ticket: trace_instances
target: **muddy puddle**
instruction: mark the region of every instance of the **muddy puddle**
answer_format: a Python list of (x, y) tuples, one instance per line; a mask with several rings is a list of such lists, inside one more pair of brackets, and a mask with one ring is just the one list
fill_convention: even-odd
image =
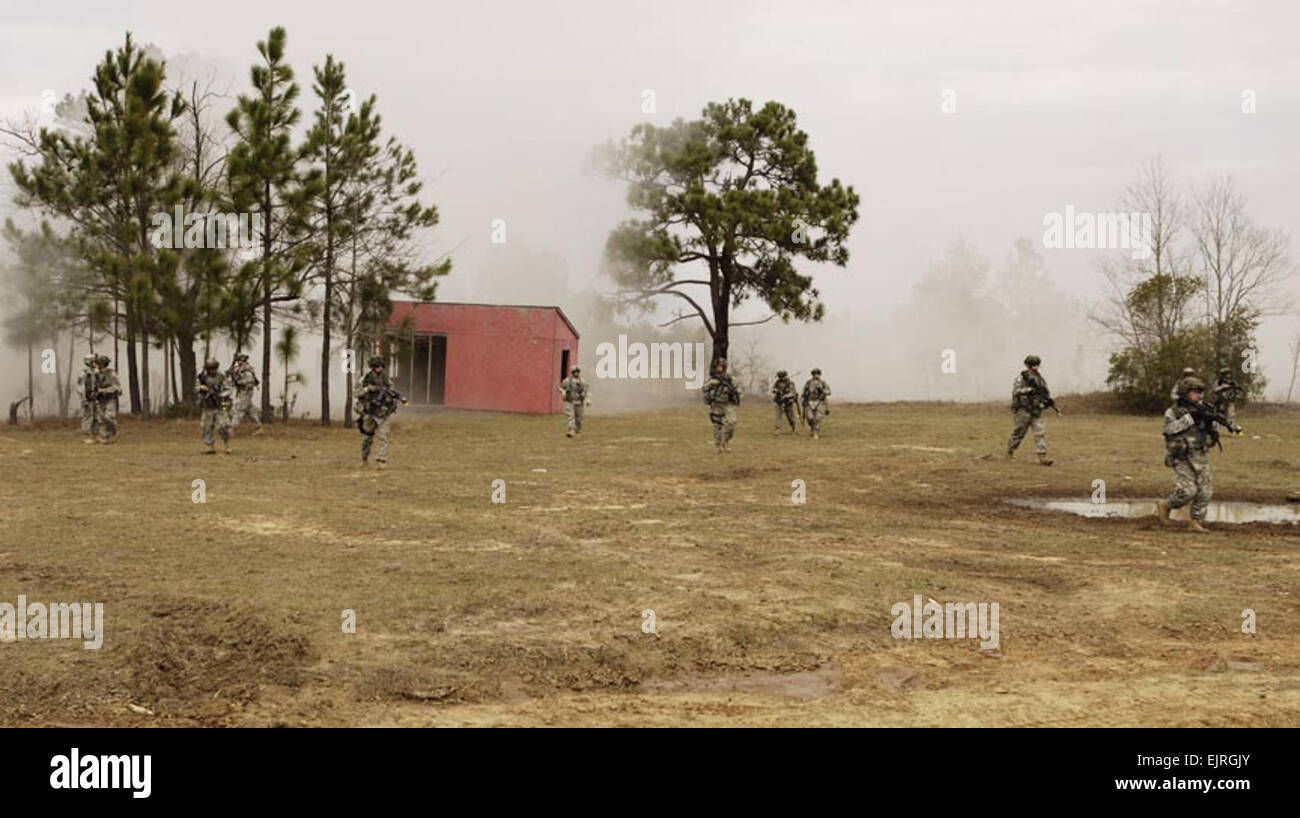
[[(1091, 518), (1129, 518), (1152, 517), (1156, 515), (1156, 499), (1112, 501), (1094, 504), (1091, 500), (1030, 498), (1007, 500), (1012, 505), (1044, 511), (1061, 511)], [(1229, 501), (1212, 501), (1207, 510), (1207, 522), (1237, 524), (1258, 522), (1280, 524), (1300, 524), (1300, 505), (1276, 505)], [(1190, 507), (1186, 506), (1170, 513), (1174, 520), (1189, 520)]]

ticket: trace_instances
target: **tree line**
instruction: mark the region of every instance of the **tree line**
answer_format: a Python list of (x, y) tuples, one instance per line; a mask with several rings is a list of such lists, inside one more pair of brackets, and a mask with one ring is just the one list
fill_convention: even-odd
[[(286, 58), (286, 31), (278, 26), (257, 44), (246, 88), (223, 113), (213, 77), (168, 77), (167, 62), (156, 48), (138, 46), (130, 34), (96, 66), (90, 89), (64, 98), (54, 107), (55, 126), (35, 119), (5, 123), (0, 134), (20, 156), (7, 167), (17, 190), (15, 203), (33, 214), (34, 229), (24, 229), (8, 218), (2, 231), (13, 257), (6, 340), (29, 351), (43, 343), (103, 351), (111, 341), (115, 366), (125, 370), (130, 412), (145, 417), (155, 413), (151, 356), (161, 351), (165, 402), (192, 407), (195, 375), (217, 340), (225, 340), (239, 352), (260, 340), (262, 422), (271, 421), (271, 353), (295, 354), (296, 326), (310, 324), (323, 338), (319, 370), (322, 426), (330, 423), (330, 377), (336, 336), (353, 356), (363, 357), (381, 340), (394, 292), (432, 301), (439, 279), (450, 272), (450, 258), (424, 261), (416, 243), (420, 232), (438, 224), (438, 209), (425, 201), (414, 152), (383, 131), (374, 94), (361, 101), (348, 86), (345, 65), (330, 55), (312, 69), (313, 112), (300, 140), (300, 87)], [(234, 215), (252, 216), (256, 232), (237, 242)], [(67, 413), (70, 380), (58, 388), (60, 411)], [(351, 423), (352, 382), (347, 378), (344, 422)]]

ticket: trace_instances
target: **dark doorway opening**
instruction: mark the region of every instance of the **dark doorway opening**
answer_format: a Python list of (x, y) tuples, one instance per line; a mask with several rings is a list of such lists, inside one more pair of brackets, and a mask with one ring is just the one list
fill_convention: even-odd
[(570, 353), (568, 349), (564, 349), (562, 353), (560, 373), (560, 381), (569, 376), (569, 367)]
[(408, 340), (402, 339), (397, 344), (398, 371), (395, 378), (398, 387), (414, 405), (445, 405), (445, 377), (447, 340), (445, 335), (415, 335)]

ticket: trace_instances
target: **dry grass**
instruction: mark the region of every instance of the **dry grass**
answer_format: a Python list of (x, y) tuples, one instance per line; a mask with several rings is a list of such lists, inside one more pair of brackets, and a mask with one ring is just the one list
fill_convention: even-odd
[[(387, 473), (360, 471), (356, 430), (295, 425), (237, 441), (234, 457), (202, 457), (194, 421), (125, 422), (117, 447), (84, 446), (70, 426), (0, 431), (0, 601), (103, 601), (108, 629), (101, 651), (62, 641), (0, 643), (0, 724), (289, 725), (1283, 725), (1300, 717), (1300, 613), (1296, 529), (1240, 525), (1195, 538), (1142, 521), (1093, 521), (1008, 507), (1001, 500), (1032, 495), (1088, 497), (1093, 479), (1105, 478), (1111, 500), (1168, 493), (1157, 419), (1093, 414), (1047, 420), (1056, 467), (1036, 467), (1028, 443), (1017, 463), (995, 457), (1011, 428), (1000, 407), (905, 404), (837, 406), (824, 440), (771, 436), (768, 405), (744, 406), (735, 453), (714, 455), (703, 408), (589, 418), (587, 434), (573, 442), (563, 436), (563, 419), (464, 413), (400, 414)], [(1262, 439), (1231, 439), (1214, 459), (1219, 498), (1280, 501), (1300, 480), (1300, 416), (1274, 412), (1244, 424)], [(894, 640), (890, 607), (919, 593), (941, 601), (999, 602), (1001, 649), (982, 652), (972, 640)], [(1240, 632), (1244, 608), (1258, 612), (1258, 634)], [(654, 609), (660, 634), (641, 633), (642, 610)], [(807, 482), (807, 504), (790, 503), (794, 479)], [(356, 611), (358, 633), (341, 633), (342, 610)], [(506, 480), (507, 503), (490, 502), (494, 479)], [(195, 478), (206, 480), (207, 503), (190, 502)]]

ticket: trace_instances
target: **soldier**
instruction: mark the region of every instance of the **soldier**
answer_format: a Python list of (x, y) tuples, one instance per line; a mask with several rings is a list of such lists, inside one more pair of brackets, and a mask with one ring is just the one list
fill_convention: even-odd
[(253, 392), (260, 384), (255, 372), (249, 361), (248, 353), (236, 353), (231, 367), (226, 374), (227, 381), (232, 384), (235, 391), (233, 417), (231, 423), (232, 428), (237, 428), (245, 417), (255, 423), (254, 436), (261, 434), (264, 430), (262, 423), (253, 408)]
[(789, 424), (791, 432), (795, 432), (796, 424), (796, 414), (800, 412), (799, 399), (797, 388), (784, 369), (776, 373), (776, 379), (772, 388), (773, 401), (775, 405), (775, 433), (779, 434), (783, 429), (782, 420), (783, 416)]
[(219, 361), (210, 359), (205, 362), (204, 370), (197, 377), (197, 394), (202, 411), (201, 418), (202, 439), (205, 446), (204, 454), (215, 454), (214, 443), (214, 430), (223, 440), (225, 454), (231, 454), (230, 443), (230, 409), (233, 403), (228, 376), (221, 373)]
[(726, 371), (728, 363), (724, 360), (718, 360), (713, 373), (701, 391), (704, 401), (709, 407), (709, 416), (713, 425), (715, 446), (718, 453), (731, 450), (730, 442), (734, 434), (736, 422), (736, 412), (735, 407), (739, 405), (741, 394)]
[(557, 388), (559, 392), (564, 395), (567, 424), (566, 436), (570, 438), (581, 433), (584, 413), (584, 406), (590, 406), (589, 389), (588, 384), (581, 379), (579, 367), (575, 366), (571, 370), (570, 376), (562, 380)]
[(811, 378), (805, 383), (802, 392), (804, 417), (811, 430), (811, 439), (819, 439), (823, 418), (830, 414), (830, 408), (827, 400), (831, 393), (830, 387), (821, 377), (821, 370), (815, 367), (811, 371)]
[(376, 461), (380, 469), (386, 469), (391, 415), (396, 411), (396, 401), (400, 400), (404, 406), (409, 402), (392, 385), (385, 372), (385, 360), (381, 357), (375, 356), (369, 359), (370, 370), (361, 378), (356, 400), (357, 426), (363, 437), (361, 448), (363, 466), (367, 465), (373, 444), (377, 441)]
[(1181, 393), (1180, 390), (1184, 379), (1197, 377), (1195, 369), (1191, 367), (1185, 367), (1182, 371), (1179, 379), (1171, 389), (1170, 396), (1170, 401), (1176, 401)]
[(81, 430), (84, 436), (83, 442), (87, 444), (96, 443), (98, 426), (95, 412), (96, 400), (95, 394), (97, 371), (97, 355), (89, 354), (83, 357), (84, 368), (81, 380), (82, 395), (81, 408)]
[(1046, 432), (1041, 416), (1044, 408), (1056, 408), (1045, 381), (1038, 369), (1042, 361), (1037, 355), (1029, 355), (1024, 360), (1025, 368), (1013, 382), (1012, 409), (1015, 426), (1007, 445), (1006, 458), (1011, 459), (1029, 429), (1034, 430), (1035, 448), (1040, 465), (1051, 466), (1053, 461), (1047, 457)]
[(1211, 402), (1216, 412), (1222, 414), (1231, 420), (1235, 419), (1235, 404), (1242, 396), (1243, 390), (1234, 380), (1231, 368), (1225, 367), (1220, 369), (1216, 383), (1213, 389)]
[(1180, 383), (1181, 394), (1178, 399), (1164, 414), (1163, 432), (1166, 445), (1165, 465), (1174, 469), (1175, 488), (1168, 500), (1157, 500), (1157, 512), (1162, 524), (1170, 524), (1170, 511), (1191, 503), (1190, 531), (1205, 534), (1204, 525), (1208, 504), (1213, 494), (1213, 482), (1207, 450), (1219, 440), (1215, 424), (1225, 425), (1233, 433), (1240, 432), (1240, 427), (1202, 404), (1204, 384), (1199, 378), (1185, 378)]
[(117, 438), (117, 399), (121, 392), (120, 381), (111, 366), (111, 359), (107, 356), (101, 355), (96, 358), (97, 368), (95, 379), (95, 422), (99, 436), (95, 441), (104, 444), (114, 444)]

